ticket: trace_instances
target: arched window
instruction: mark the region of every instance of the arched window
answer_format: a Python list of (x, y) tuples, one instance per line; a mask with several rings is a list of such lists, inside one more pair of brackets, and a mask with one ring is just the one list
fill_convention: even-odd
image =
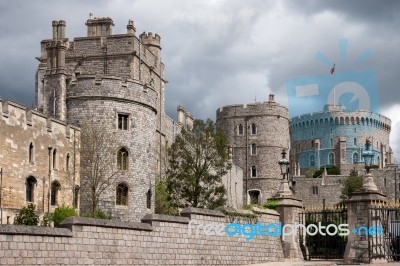
[(253, 165), (251, 169), (251, 177), (257, 177), (257, 171), (256, 166)]
[(255, 135), (257, 132), (257, 128), (255, 124), (253, 123), (251, 126), (251, 134)]
[(251, 146), (251, 155), (256, 155), (257, 153), (257, 148), (256, 144), (253, 143)]
[(353, 154), (353, 164), (357, 164), (358, 162), (358, 153), (356, 152), (354, 153)]
[(29, 146), (29, 150), (28, 155), (29, 153), (28, 158), (29, 156), (29, 162), (32, 163), (34, 162), (34, 146), (32, 142), (31, 142)]
[(58, 204), (59, 192), (61, 186), (59, 182), (57, 181), (53, 181), (51, 185), (51, 205), (54, 206)]
[(74, 192), (74, 199), (73, 204), (74, 202), (74, 208), (78, 208), (79, 193), (80, 189), (79, 185), (75, 185)]
[(335, 164), (334, 155), (333, 153), (329, 153), (328, 157), (328, 161), (329, 165), (334, 165)]
[(67, 153), (66, 162), (66, 171), (69, 172), (70, 157), (69, 153), (68, 155)]
[(117, 155), (117, 159), (118, 169), (121, 170), (128, 170), (128, 152), (125, 148), (121, 148), (118, 152)]
[(56, 169), (57, 157), (57, 151), (55, 148), (53, 151), (53, 169)]
[(243, 128), (243, 125), (241, 124), (239, 124), (238, 129), (238, 135), (243, 135), (243, 130), (244, 132)]
[(314, 167), (315, 165), (315, 156), (314, 155), (310, 155), (310, 167)]
[(34, 188), (37, 181), (33, 176), (29, 176), (26, 180), (26, 201), (29, 202), (34, 202)]
[(116, 189), (116, 205), (127, 205), (128, 201), (128, 187), (126, 184), (122, 183), (119, 183)]

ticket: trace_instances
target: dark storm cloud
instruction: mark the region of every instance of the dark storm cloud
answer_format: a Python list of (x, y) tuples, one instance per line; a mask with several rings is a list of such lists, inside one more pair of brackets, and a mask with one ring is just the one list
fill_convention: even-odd
[[(215, 118), (216, 109), (224, 105), (250, 103), (256, 101), (265, 101), (272, 90), (280, 103), (287, 104), (285, 83), (290, 78), (327, 74), (331, 66), (324, 65), (314, 58), (319, 51), (337, 64), (338, 71), (343, 71), (348, 66), (340, 62), (338, 39), (348, 39), (347, 63), (352, 62), (366, 50), (370, 49), (374, 55), (356, 69), (370, 68), (376, 71), (381, 101), (383, 110), (392, 115), (399, 109), (398, 74), (400, 55), (397, 51), (400, 44), (398, 30), (400, 26), (399, 9), (400, 1), (336, 1), (304, 1), (290, 0), (286, 1), (240, 0), (201, 0), (189, 1), (182, 0), (90, 1), (0, 1), (0, 97), (11, 98), (28, 106), (32, 106), (34, 94), (34, 75), (38, 63), (34, 58), (39, 55), (41, 39), (51, 38), (51, 20), (65, 19), (67, 23), (66, 35), (70, 38), (86, 35), (85, 22), (90, 12), (99, 17), (110, 16), (115, 22), (114, 33), (124, 33), (127, 22), (130, 18), (134, 19), (138, 35), (144, 31), (156, 32), (161, 36), (162, 48), (162, 59), (165, 64), (168, 83), (166, 87), (166, 113), (175, 119), (176, 106), (180, 104), (198, 118)], [(395, 116), (394, 125), (400, 126)], [(397, 136), (392, 142), (399, 143)]]

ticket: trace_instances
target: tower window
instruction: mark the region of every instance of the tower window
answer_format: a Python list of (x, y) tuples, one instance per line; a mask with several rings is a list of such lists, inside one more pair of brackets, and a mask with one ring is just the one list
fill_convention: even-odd
[(353, 164), (357, 164), (358, 162), (358, 153), (356, 152), (354, 153), (353, 154)]
[(314, 155), (310, 155), (310, 167), (314, 167), (315, 165), (315, 156)]
[(53, 169), (56, 169), (57, 167), (56, 162), (57, 164), (57, 151), (55, 148), (53, 151), (53, 160), (52, 161), (53, 165)]
[(58, 204), (59, 192), (61, 186), (59, 182), (57, 181), (53, 181), (51, 185), (51, 205), (54, 206)]
[(26, 201), (29, 202), (34, 202), (34, 188), (37, 181), (36, 180), (33, 176), (31, 176), (27, 178), (26, 183)]
[(78, 208), (78, 204), (79, 196), (80, 187), (77, 185), (75, 185), (74, 192), (74, 198), (73, 203), (75, 208)]
[(118, 129), (123, 130), (128, 130), (129, 115), (125, 114), (118, 114)]
[(118, 151), (117, 156), (117, 161), (118, 169), (121, 170), (128, 170), (128, 151), (124, 148), (122, 148)]
[(146, 194), (147, 204), (147, 209), (151, 209), (151, 200), (152, 196), (151, 189), (149, 189)]
[(357, 144), (357, 138), (354, 138), (353, 142), (356, 147)]
[(251, 126), (251, 134), (254, 135), (257, 133), (257, 128), (255, 124), (253, 123)]
[(334, 165), (335, 164), (334, 155), (333, 153), (329, 153), (328, 158), (329, 165)]
[(251, 147), (251, 155), (256, 155), (257, 153), (257, 148), (256, 144), (252, 144)]
[(28, 154), (29, 160), (29, 162), (32, 163), (34, 162), (34, 146), (32, 142), (31, 142), (29, 146), (29, 154), (28, 152), (29, 156)]
[(251, 171), (251, 177), (257, 177), (257, 171), (256, 166), (252, 166)]
[(241, 123), (238, 127), (238, 135), (243, 135), (243, 130), (244, 132), (243, 126)]
[(128, 188), (126, 184), (122, 183), (121, 183), (117, 186), (116, 191), (116, 205), (124, 205), (126, 206), (128, 202)]
[(69, 172), (70, 157), (69, 153), (68, 155), (67, 153), (66, 162), (66, 171)]

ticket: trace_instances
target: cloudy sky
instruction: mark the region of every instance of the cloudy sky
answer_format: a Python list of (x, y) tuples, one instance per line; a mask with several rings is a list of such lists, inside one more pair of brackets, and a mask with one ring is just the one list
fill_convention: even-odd
[[(166, 88), (167, 112), (174, 119), (177, 104), (181, 104), (197, 118), (215, 118), (215, 112), (218, 107), (230, 104), (243, 104), (266, 100), (269, 93), (273, 91), (278, 102), (288, 106), (287, 82), (291, 79), (329, 74), (330, 63), (336, 63), (336, 73), (369, 69), (375, 71), (381, 112), (392, 119), (392, 146), (398, 153), (400, 126), (400, 106), (398, 84), (400, 64), (400, 15), (400, 2), (394, 0), (326, 1), (294, 0), (290, 1), (242, 0), (160, 0), (70, 1), (15, 1), (0, 0), (0, 96), (31, 106), (34, 102), (34, 76), (40, 49), (40, 41), (51, 37), (51, 21), (63, 19), (67, 22), (66, 36), (71, 39), (80, 36), (86, 36), (85, 22), (90, 12), (99, 17), (108, 16), (114, 20), (114, 33), (125, 33), (128, 20), (133, 18), (138, 34), (144, 31), (158, 33), (162, 39), (162, 59), (166, 66), (168, 83)], [(347, 40), (346, 58), (341, 57), (339, 40)], [(366, 50), (371, 56), (357, 66), (353, 64)], [(318, 52), (326, 56), (325, 64), (316, 58)]]

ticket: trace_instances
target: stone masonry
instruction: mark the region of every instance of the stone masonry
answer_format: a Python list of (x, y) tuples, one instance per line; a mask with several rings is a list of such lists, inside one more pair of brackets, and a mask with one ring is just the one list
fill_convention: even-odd
[[(0, 188), (2, 223), (13, 223), (14, 217), (18, 211), (29, 203), (35, 204), (38, 213), (51, 212), (58, 205), (65, 204), (79, 208), (79, 193), (80, 175), (79, 170), (80, 152), (80, 130), (76, 127), (54, 118), (49, 118), (38, 112), (11, 101), (4, 101), (0, 99), (0, 166), (2, 170), (2, 180)], [(59, 188), (51, 190), (52, 184), (58, 184)], [(54, 198), (54, 203), (49, 199)]]
[[(204, 228), (199, 227), (200, 225), (221, 223), (225, 225), (232, 222), (220, 212), (201, 209), (188, 208), (183, 210), (181, 217), (152, 214), (147, 215), (142, 219), (142, 223), (130, 223), (113, 220), (101, 220), (78, 217), (67, 218), (63, 223), (64, 228), (52, 228), (6, 225), (0, 225), (0, 265), (164, 265), (240, 265), (276, 261), (283, 261), (283, 252), (280, 238), (276, 236), (257, 236), (250, 241), (246, 241), (243, 236), (228, 236), (204, 235)], [(270, 223), (277, 224), (280, 218), (276, 211), (269, 210), (259, 214), (259, 219), (264, 225)], [(189, 234), (188, 225), (191, 220), (195, 222), (193, 232)], [(196, 236), (196, 226), (200, 228)]]
[(273, 94), (270, 94), (268, 102), (249, 104), (247, 106), (239, 105), (233, 105), (221, 107), (217, 111), (217, 125), (222, 128), (227, 135), (232, 151), (232, 155), (233, 163), (240, 167), (244, 171), (243, 188), (243, 200), (244, 204), (256, 203), (263, 204), (276, 193), (280, 186), (282, 177), (279, 167), (278, 162), (281, 157), (282, 148), (289, 149), (289, 120), (287, 108), (275, 102)]

